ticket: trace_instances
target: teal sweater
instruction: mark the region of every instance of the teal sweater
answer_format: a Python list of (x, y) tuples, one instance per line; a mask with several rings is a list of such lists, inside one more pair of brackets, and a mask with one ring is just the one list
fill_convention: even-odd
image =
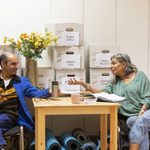
[(107, 85), (104, 90), (105, 91), (109, 93), (112, 93), (117, 94), (117, 95), (126, 97), (126, 100), (122, 102), (121, 101), (121, 106), (119, 110), (119, 113), (125, 116), (129, 116), (138, 115), (138, 114), (140, 111), (143, 104), (147, 105), (149, 109), (150, 103), (150, 82), (149, 80), (143, 72), (139, 71), (136, 75), (134, 79), (128, 84), (126, 84), (119, 78), (115, 78), (117, 79), (113, 82)]

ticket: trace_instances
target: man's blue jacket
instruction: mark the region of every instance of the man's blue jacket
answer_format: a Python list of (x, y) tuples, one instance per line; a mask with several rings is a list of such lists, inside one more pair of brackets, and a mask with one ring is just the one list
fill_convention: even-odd
[(20, 102), (19, 103), (18, 114), (19, 112), (18, 123), (20, 125), (22, 125), (33, 131), (34, 129), (34, 123), (33, 121), (30, 113), (26, 103), (25, 101), (25, 97), (34, 98), (32, 97), (42, 98), (46, 98), (50, 96), (49, 90), (47, 89), (41, 90), (33, 86), (29, 80), (25, 77), (20, 76), (16, 76), (18, 77), (17, 79), (19, 80), (14, 80), (13, 82), (13, 86), (16, 90), (16, 92), (18, 96)]

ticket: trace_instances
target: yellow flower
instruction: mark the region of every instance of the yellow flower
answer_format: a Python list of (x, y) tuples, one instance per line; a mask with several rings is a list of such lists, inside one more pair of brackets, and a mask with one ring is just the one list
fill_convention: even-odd
[(3, 39), (3, 43), (6, 44), (7, 41), (7, 37), (4, 37)]
[(18, 49), (20, 49), (21, 45), (21, 43), (18, 39), (17, 44)]
[(51, 33), (47, 31), (45, 35), (37, 33), (38, 32), (31, 32), (30, 34), (24, 33), (20, 34), (19, 39), (20, 40), (15, 41), (14, 38), (10, 38), (4, 37), (4, 43), (9, 42), (10, 47), (14, 48), (15, 49), (19, 50), (19, 52), (23, 55), (28, 58), (36, 59), (38, 58), (42, 58), (41, 54), (43, 50), (44, 50), (49, 46), (56, 42), (57, 41), (57, 37)]
[(22, 33), (20, 36), (20, 39), (24, 39), (28, 38), (28, 35), (26, 33)]

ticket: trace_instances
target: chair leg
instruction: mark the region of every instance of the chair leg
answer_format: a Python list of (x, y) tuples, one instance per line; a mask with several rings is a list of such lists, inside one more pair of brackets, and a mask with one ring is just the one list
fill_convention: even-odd
[(120, 127), (118, 125), (118, 150), (122, 150), (121, 143), (121, 138)]
[(24, 135), (23, 126), (20, 126), (20, 131), (19, 140), (19, 144), (20, 150), (24, 150)]

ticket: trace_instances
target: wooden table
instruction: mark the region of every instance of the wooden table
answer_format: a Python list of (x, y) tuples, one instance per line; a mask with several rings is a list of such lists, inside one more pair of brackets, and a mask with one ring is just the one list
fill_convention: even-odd
[(33, 101), (35, 109), (35, 136), (36, 150), (45, 150), (45, 119), (46, 115), (81, 115), (86, 114), (84, 115), (91, 114), (99, 114), (100, 116), (100, 132), (101, 146), (101, 150), (107, 150), (107, 115), (110, 114), (110, 150), (117, 150), (117, 125), (118, 121), (117, 117), (119, 104), (115, 103), (96, 102), (91, 104), (86, 104), (82, 102), (79, 104), (72, 104), (70, 98), (60, 98), (57, 100), (44, 100), (33, 99)]

